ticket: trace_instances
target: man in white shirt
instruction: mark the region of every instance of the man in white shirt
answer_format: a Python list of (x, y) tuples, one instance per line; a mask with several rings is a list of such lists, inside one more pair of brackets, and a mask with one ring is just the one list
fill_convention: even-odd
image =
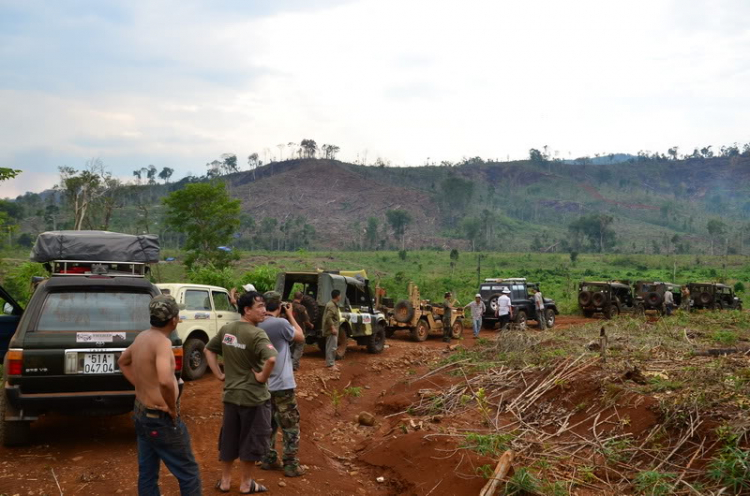
[(511, 300), (509, 296), (511, 292), (508, 288), (503, 288), (501, 296), (497, 300), (497, 315), (500, 325), (500, 329), (503, 330), (507, 326), (508, 326), (512, 318), (512, 311)]
[(667, 316), (671, 316), (674, 306), (674, 297), (672, 292), (668, 288), (664, 294), (664, 299), (665, 311)]
[(541, 291), (532, 288), (534, 304), (537, 314), (537, 318), (541, 330), (546, 330), (547, 326), (546, 324), (544, 300)]
[(481, 298), (481, 294), (475, 294), (475, 300), (465, 307), (471, 310), (471, 314), (473, 325), (473, 333), (474, 339), (478, 337), (481, 329), (482, 323), (482, 317), (486, 309), (485, 305)]

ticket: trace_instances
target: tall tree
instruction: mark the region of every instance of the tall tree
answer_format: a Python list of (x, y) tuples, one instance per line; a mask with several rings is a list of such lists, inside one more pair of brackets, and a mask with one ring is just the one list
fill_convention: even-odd
[(412, 220), (412, 218), (408, 211), (401, 209), (395, 209), (386, 211), (386, 218), (388, 222), (393, 230), (396, 237), (401, 239), (401, 249), (405, 250), (405, 234), (407, 226)]
[(378, 234), (378, 219), (374, 217), (369, 217), (367, 220), (367, 224), (365, 228), (365, 242), (368, 248), (371, 249), (375, 248), (377, 246)]
[(726, 232), (727, 227), (725, 223), (720, 220), (716, 219), (710, 219), (707, 224), (707, 230), (710, 236), (711, 240), (711, 255), (715, 255), (714, 254), (715, 239), (723, 236)]
[(163, 180), (166, 185), (174, 172), (174, 169), (165, 166), (159, 174), (159, 178)]
[(461, 223), (461, 229), (466, 237), (471, 243), (472, 251), (476, 251), (477, 242), (481, 240), (482, 232), (482, 222), (479, 218), (473, 217), (465, 217)]
[(59, 167), (61, 180), (60, 184), (56, 186), (57, 190), (63, 193), (67, 203), (72, 210), (74, 221), (73, 230), (81, 230), (92, 202), (100, 196), (105, 191), (102, 187), (102, 178), (98, 172), (103, 169), (103, 164), (101, 160), (97, 158), (93, 158), (86, 162), (85, 170), (79, 171), (68, 166)]
[(315, 158), (316, 153), (318, 149), (318, 147), (315, 140), (309, 139), (303, 139), (300, 144), (304, 152), (305, 158)]
[(155, 182), (157, 175), (157, 168), (153, 165), (149, 165), (146, 170), (147, 180), (148, 178), (148, 184), (151, 185), (155, 184)]
[(612, 247), (616, 242), (616, 235), (614, 229), (610, 228), (615, 218), (605, 214), (591, 214), (593, 215), (583, 216), (573, 222), (569, 226), (569, 231), (574, 237), (573, 247), (577, 248), (580, 242), (581, 237), (585, 236), (589, 241), (593, 249), (600, 252), (604, 252), (608, 248)]
[(225, 251), (219, 250), (219, 246), (228, 244), (239, 226), (240, 201), (230, 198), (223, 182), (186, 184), (185, 188), (172, 193), (162, 200), (166, 208), (166, 223), (177, 232), (184, 233), (186, 237), (185, 248), (189, 254), (184, 263), (190, 268), (197, 264), (212, 264), (218, 268), (227, 267), (234, 258)]
[(221, 169), (223, 170), (224, 174), (228, 174), (238, 172), (237, 155), (229, 153), (221, 154)]

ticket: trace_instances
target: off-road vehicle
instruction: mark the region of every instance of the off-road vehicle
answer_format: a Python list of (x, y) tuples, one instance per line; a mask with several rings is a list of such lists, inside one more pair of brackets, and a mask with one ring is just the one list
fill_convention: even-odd
[(732, 287), (719, 283), (691, 283), (687, 285), (690, 292), (692, 309), (711, 309), (715, 310), (732, 309), (742, 310), (742, 302), (735, 294)]
[[(392, 306), (384, 305), (380, 306), (386, 313), (388, 325), (386, 331), (386, 335), (389, 339), (395, 332), (402, 330), (408, 331), (414, 341), (425, 341), (431, 332), (442, 334), (443, 330), (442, 316), (444, 311), (442, 303), (433, 304), (428, 300), (422, 300), (418, 286), (410, 282), (408, 287), (409, 299), (401, 300)], [(451, 315), (451, 337), (458, 340), (463, 332), (464, 308), (452, 308)]]
[(605, 318), (610, 319), (618, 315), (623, 312), (632, 312), (642, 309), (642, 307), (636, 307), (629, 281), (590, 282), (584, 281), (579, 284), (578, 302), (584, 316), (590, 317), (597, 313), (602, 313)]
[(681, 303), (681, 297), (680, 286), (672, 283), (655, 281), (636, 281), (634, 288), (635, 305), (637, 313), (645, 313), (646, 311), (653, 310), (660, 314), (664, 313), (665, 309), (665, 292), (672, 292), (675, 307), (679, 307)]
[(528, 320), (536, 320), (538, 323), (540, 318), (546, 318), (547, 328), (551, 328), (555, 325), (556, 316), (559, 312), (555, 301), (549, 298), (544, 298), (545, 305), (544, 316), (539, 316), (533, 300), (533, 295), (529, 294), (529, 290), (534, 289), (540, 292), (540, 284), (528, 282), (525, 278), (488, 278), (480, 285), (479, 293), (485, 303), (486, 309), (483, 320), (487, 324), (494, 325), (498, 320), (496, 315), (497, 311), (497, 299), (502, 295), (502, 291), (507, 288), (510, 292), (511, 305), (513, 309), (515, 323), (522, 327), (526, 326)]
[[(9, 446), (28, 443), (31, 433), (30, 423), (45, 413), (53, 411), (69, 415), (122, 414), (132, 410), (135, 397), (134, 387), (122, 376), (117, 363), (121, 354), (133, 341), (138, 333), (150, 327), (148, 306), (151, 299), (161, 291), (145, 277), (147, 262), (152, 262), (151, 256), (142, 257), (145, 246), (156, 245), (156, 258), (158, 262), (158, 246), (155, 239), (136, 239), (146, 237), (102, 233), (98, 236), (83, 232), (63, 232), (41, 234), (32, 252), (32, 260), (47, 263), (52, 275), (37, 286), (19, 322), (4, 360), (4, 382), (0, 402), (0, 443)], [(179, 379), (182, 366), (182, 343), (174, 332), (171, 337), (175, 361), (175, 375)], [(88, 254), (101, 255), (104, 251), (115, 260), (63, 259)], [(49, 256), (60, 256), (61, 260), (51, 260)], [(97, 249), (98, 245), (105, 245), (105, 250)], [(135, 239), (136, 249), (129, 244)]]
[(317, 343), (321, 350), (325, 352), (325, 340), (322, 329), (322, 320), (325, 305), (330, 301), (332, 289), (340, 290), (342, 297), (339, 303), (341, 318), (338, 335), (337, 356), (340, 360), (345, 356), (349, 339), (355, 340), (358, 345), (366, 346), (369, 353), (381, 353), (384, 348), (386, 336), (386, 317), (374, 308), (374, 301), (365, 271), (310, 271), (278, 273), (275, 290), (281, 294), (283, 300), (290, 301), (296, 291), (301, 291), (304, 295), (302, 303), (306, 308), (313, 327), (305, 330), (306, 343), (310, 344)]
[(177, 333), (183, 343), (184, 354), (182, 376), (186, 380), (194, 380), (203, 376), (207, 368), (204, 349), (209, 340), (226, 324), (239, 320), (240, 316), (236, 308), (231, 304), (228, 292), (225, 288), (206, 285), (169, 283), (171, 284), (157, 284), (162, 293), (173, 295), (180, 308), (180, 322), (177, 328)]

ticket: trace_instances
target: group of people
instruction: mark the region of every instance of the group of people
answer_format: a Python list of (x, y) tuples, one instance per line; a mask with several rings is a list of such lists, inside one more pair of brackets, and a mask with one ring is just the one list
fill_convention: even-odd
[[(501, 330), (507, 328), (514, 317), (514, 312), (510, 296), (511, 292), (508, 288), (504, 288), (496, 300), (496, 305), (495, 316), (498, 320), (499, 326)], [(473, 326), (473, 337), (478, 338), (481, 330), (483, 317), (486, 311), (486, 306), (482, 298), (481, 294), (477, 293), (474, 300), (464, 308), (465, 311), (469, 310), (471, 315)], [(547, 328), (547, 324), (545, 316), (545, 307), (543, 295), (538, 289), (530, 288), (540, 327), (543, 331)]]
[[(232, 485), (232, 466), (239, 457), (241, 469), (239, 491), (242, 495), (268, 492), (267, 488), (252, 478), (253, 467), (259, 462), (262, 470), (282, 470), (286, 477), (297, 477), (306, 473), (298, 461), (300, 414), (296, 399), (295, 360), (298, 368), (300, 354), (296, 351), (304, 345), (304, 316), (298, 321), (299, 311), (294, 303), (283, 303), (280, 294), (272, 291), (262, 295), (253, 289), (235, 299), (241, 319), (223, 326), (204, 348), (207, 362), (214, 376), (223, 382), (223, 419), (219, 437), (219, 459), (221, 463), (221, 475), (214, 487), (221, 492), (229, 492)], [(119, 365), (123, 374), (135, 387), (134, 421), (137, 439), (139, 472), (138, 493), (142, 496), (159, 495), (158, 480), (160, 461), (164, 463), (178, 481), (181, 495), (201, 495), (200, 471), (192, 452), (189, 433), (180, 416), (178, 383), (174, 373), (175, 361), (169, 337), (179, 322), (179, 308), (172, 296), (160, 295), (152, 299), (149, 305), (151, 327), (138, 335), (132, 344), (120, 356)], [(274, 449), (278, 430), (282, 433), (282, 456)], [(301, 299), (301, 295), (295, 295), (296, 305)], [(223, 370), (219, 363), (219, 356), (223, 357)]]

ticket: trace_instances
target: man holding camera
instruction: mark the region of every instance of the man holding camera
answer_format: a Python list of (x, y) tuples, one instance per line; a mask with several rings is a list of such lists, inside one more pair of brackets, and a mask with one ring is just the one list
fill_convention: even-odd
[(262, 470), (282, 469), (275, 446), (277, 430), (281, 429), (283, 446), (283, 470), (286, 477), (296, 477), (305, 474), (299, 463), (298, 455), (300, 435), (300, 415), (295, 395), (296, 384), (293, 371), (292, 344), (304, 342), (304, 333), (295, 318), (291, 303), (282, 303), (280, 294), (271, 290), (264, 294), (267, 318), (258, 326), (265, 331), (278, 354), (276, 363), (267, 383), (271, 395), (272, 415), (272, 428), (270, 448), (261, 465)]

